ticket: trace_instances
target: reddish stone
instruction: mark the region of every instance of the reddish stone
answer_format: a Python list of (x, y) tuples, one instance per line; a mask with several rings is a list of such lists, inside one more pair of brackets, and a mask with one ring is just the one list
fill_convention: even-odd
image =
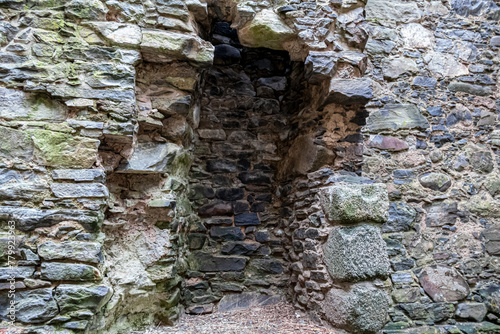
[(408, 149), (408, 145), (403, 141), (397, 138), (393, 137), (389, 137), (378, 135), (377, 135), (370, 141), (371, 142), (367, 145), (372, 148), (377, 148), (383, 150), (390, 151), (394, 151), (394, 152), (406, 150)]
[(455, 269), (443, 266), (432, 266), (424, 268), (419, 278), (420, 283), (426, 292), (434, 302), (450, 302), (462, 300), (468, 296), (470, 291), (469, 285), (461, 275)]

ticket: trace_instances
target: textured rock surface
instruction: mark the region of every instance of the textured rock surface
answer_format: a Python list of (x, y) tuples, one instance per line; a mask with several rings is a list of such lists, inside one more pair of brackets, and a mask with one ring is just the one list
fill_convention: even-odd
[(378, 278), (383, 278), (389, 275), (389, 260), (385, 248), (385, 243), (378, 227), (367, 225), (355, 227), (339, 227), (334, 229), (330, 234), (327, 241), (323, 246), (324, 260), (330, 274), (334, 280), (346, 281), (350, 282)]
[(469, 287), (467, 283), (461, 275), (456, 270), (442, 266), (436, 266), (432, 267), (426, 267), (420, 275), (419, 279), (426, 293), (436, 302), (442, 302), (444, 301), (449, 302), (464, 299), (469, 293)]
[(388, 219), (388, 209), (389, 205), (387, 191), (386, 187), (381, 184), (366, 185), (354, 184), (339, 184), (323, 189), (321, 195), (321, 203), (331, 222), (350, 223), (370, 221), (381, 223)]

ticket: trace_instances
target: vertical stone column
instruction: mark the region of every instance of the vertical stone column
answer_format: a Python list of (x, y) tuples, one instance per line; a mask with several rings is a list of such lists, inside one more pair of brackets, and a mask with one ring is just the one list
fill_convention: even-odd
[(379, 280), (387, 277), (389, 273), (389, 259), (379, 225), (387, 220), (389, 204), (386, 186), (382, 184), (349, 183), (341, 182), (320, 190), (320, 196), (321, 204), (328, 222), (334, 226), (323, 246), (323, 260), (333, 282), (333, 287), (326, 293), (323, 305), (325, 316), (332, 325), (356, 333), (375, 333), (383, 327), (387, 320), (389, 305), (389, 300), (386, 293), (382, 288), (384, 283)]

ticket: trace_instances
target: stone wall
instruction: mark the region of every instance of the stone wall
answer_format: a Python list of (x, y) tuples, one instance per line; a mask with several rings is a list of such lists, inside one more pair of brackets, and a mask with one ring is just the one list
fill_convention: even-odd
[[(182, 312), (197, 314), (267, 304), (286, 299), (320, 323), (353, 333), (498, 333), (500, 321), (498, 177), (498, 61), (500, 46), (500, 7), (491, 0), (411, 1), (394, 0), (238, 1), (158, 0), (152, 1), (78, 0), (0, 0), (0, 262), (0, 318), (5, 326), (27, 333), (124, 333), (160, 321), (171, 325)], [(16, 324), (8, 324), (10, 277), (16, 278)], [(15, 224), (15, 251), (9, 260), (9, 220)]]

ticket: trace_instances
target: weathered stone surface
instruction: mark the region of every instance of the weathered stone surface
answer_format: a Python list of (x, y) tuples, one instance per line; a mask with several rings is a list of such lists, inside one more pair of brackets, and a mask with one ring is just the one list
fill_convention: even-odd
[(239, 310), (269, 305), (275, 304), (281, 301), (282, 297), (278, 295), (270, 295), (262, 294), (255, 292), (245, 292), (240, 294), (226, 295), (220, 300), (218, 307), (219, 312), (223, 312)]
[(0, 135), (3, 139), (0, 143), (0, 157), (9, 158), (7, 159), (17, 158), (29, 161), (33, 158), (34, 149), (32, 140), (22, 131), (9, 128), (8, 127), (0, 126)]
[(396, 79), (404, 74), (408, 74), (417, 73), (418, 69), (416, 63), (412, 59), (406, 58), (396, 58), (394, 59), (390, 59), (385, 62), (383, 66), (383, 72), (384, 78), (391, 79)]
[(415, 49), (422, 48), (431, 48), (434, 44), (434, 36), (432, 32), (421, 25), (417, 23), (409, 23), (401, 28), (401, 35), (403, 39), (404, 43), (406, 47), (412, 49), (417, 48)]
[(99, 183), (76, 183), (78, 184), (70, 183), (51, 183), (51, 189), (55, 196), (59, 198), (76, 198), (97, 197), (95, 198), (103, 197), (105, 198), (109, 196), (108, 188), (104, 185)]
[(460, 92), (467, 93), (472, 95), (485, 96), (491, 95), (493, 92), (491, 88), (487, 86), (472, 84), (461, 82), (453, 82), (448, 85), (448, 89), (451, 91), (456, 92)]
[(396, 152), (405, 150), (409, 149), (407, 143), (397, 138), (378, 135), (375, 135), (368, 144), (369, 147), (376, 148), (383, 150), (385, 150), (391, 152)]
[(220, 271), (224, 272), (229, 271), (239, 271), (244, 269), (246, 265), (247, 259), (242, 257), (214, 256), (210, 254), (201, 252), (193, 253), (192, 258), (194, 268), (202, 272), (216, 272)]
[(33, 141), (35, 149), (35, 159), (42, 164), (47, 166), (59, 168), (91, 168), (97, 157), (97, 150), (100, 143), (99, 140), (76, 136), (66, 133), (56, 132), (45, 130), (29, 130), (26, 132)]
[(142, 34), (141, 29), (138, 25), (120, 23), (116, 22), (86, 22), (86, 24), (93, 28), (105, 37), (106, 40), (115, 45), (123, 46), (128, 47), (138, 47), (142, 39)]
[(369, 221), (382, 223), (387, 220), (389, 206), (387, 188), (382, 184), (357, 184), (341, 183), (322, 189), (320, 196), (321, 204), (329, 220), (333, 222), (346, 223), (345, 224)]
[(255, 276), (278, 275), (283, 273), (283, 265), (280, 261), (275, 259), (261, 258), (257, 258), (251, 260), (246, 271), (251, 276)]
[(367, 127), (369, 131), (376, 132), (387, 130), (414, 129), (412, 128), (427, 129), (429, 126), (428, 121), (423, 117), (418, 108), (412, 104), (387, 104), (381, 109), (370, 114), (367, 120)]
[(330, 82), (329, 91), (322, 105), (324, 106), (333, 103), (346, 105), (355, 104), (365, 104), (369, 102), (369, 100), (373, 98), (373, 93), (372, 82), (370, 79), (361, 78), (357, 79), (332, 79)]
[(252, 241), (237, 241), (233, 242), (228, 242), (224, 244), (221, 249), (221, 254), (234, 255), (253, 255), (257, 254), (257, 250), (261, 247), (260, 243)]
[(364, 225), (353, 227), (335, 227), (330, 234), (327, 241), (323, 246), (324, 256), (324, 260), (330, 274), (334, 280), (347, 281), (357, 281), (373, 279), (378, 277), (382, 278), (388, 276), (390, 267), (387, 253), (385, 249), (386, 245), (383, 239), (379, 228), (371, 225)]
[(389, 206), (389, 216), (386, 222), (382, 226), (382, 232), (386, 233), (389, 232), (398, 232), (409, 231), (416, 217), (416, 211), (410, 206), (402, 202), (397, 203), (391, 203)]
[(453, 55), (436, 52), (430, 52), (424, 56), (424, 60), (427, 64), (428, 70), (436, 76), (441, 78), (444, 77), (456, 77), (469, 74), (468, 68), (463, 64), (456, 59)]
[(334, 288), (329, 291), (325, 296), (322, 306), (327, 318), (333, 326), (347, 330), (353, 333), (375, 333), (381, 329), (387, 321), (389, 305), (389, 298), (384, 291), (376, 288), (369, 283), (358, 283), (344, 289)]
[(487, 252), (491, 255), (500, 255), (500, 225), (493, 225), (488, 228), (484, 230), (483, 234), (486, 241), (485, 245), (486, 249)]
[(260, 221), (257, 213), (252, 212), (250, 213), (244, 213), (236, 215), (235, 214), (234, 221), (236, 226), (245, 226), (260, 225)]
[(55, 180), (69, 180), (79, 182), (105, 182), (105, 177), (104, 170), (100, 169), (57, 169), (52, 172), (52, 178)]
[(72, 312), (85, 309), (94, 312), (98, 312), (109, 299), (111, 297), (112, 291), (109, 287), (101, 285), (83, 285), (61, 284), (55, 290), (54, 297), (59, 306), (61, 314)]
[(142, 38), (140, 48), (146, 61), (161, 63), (166, 62), (170, 62), (174, 60), (187, 60), (201, 66), (205, 66), (209, 65), (213, 62), (214, 48), (212, 44), (203, 40), (197, 36), (162, 30), (156, 30), (142, 29)]
[[(52, 289), (48, 288), (40, 289), (20, 291), (16, 291), (15, 299), (16, 301), (15, 308), (16, 314), (16, 320), (23, 323), (32, 324), (42, 323), (51, 319), (59, 313), (57, 304), (52, 295)], [(10, 300), (7, 293), (0, 294), (0, 319), (11, 321), (7, 317)]]
[(457, 202), (447, 202), (443, 203), (437, 203), (430, 205), (423, 206), (427, 212), (426, 225), (430, 227), (439, 227), (445, 225), (454, 225), (457, 218)]
[(452, 302), (461, 300), (468, 296), (470, 291), (469, 286), (465, 280), (455, 269), (442, 266), (430, 266), (425, 268), (419, 276), (419, 280), (426, 293), (431, 297), (434, 302)]
[(456, 314), (459, 318), (478, 322), (482, 322), (487, 313), (487, 309), (485, 304), (481, 303), (459, 303), (457, 309)]
[(289, 176), (298, 174), (302, 175), (319, 169), (323, 166), (331, 163), (335, 157), (335, 154), (330, 150), (322, 146), (315, 144), (313, 136), (298, 136), (292, 144), (285, 159), (284, 159), (280, 168), (280, 178), (291, 177)]
[(306, 72), (309, 77), (309, 82), (313, 84), (319, 84), (325, 80), (333, 77), (336, 71), (338, 58), (337, 54), (333, 52), (310, 52), (305, 61)]
[(411, 22), (419, 20), (421, 16), (421, 12), (415, 3), (403, 2), (404, 1), (380, 0), (369, 0), (365, 8), (367, 20), (384, 20), (400, 22)]
[(0, 117), (9, 120), (26, 120), (39, 121), (44, 120), (52, 122), (62, 121), (66, 119), (67, 113), (65, 107), (62, 103), (52, 100), (48, 96), (41, 94), (30, 94), (22, 91), (0, 87)]
[(284, 50), (284, 43), (294, 38), (295, 34), (293, 30), (285, 24), (277, 14), (273, 10), (265, 9), (256, 14), (252, 21), (242, 28), (238, 29), (238, 34), (239, 40), (244, 46), (253, 47), (263, 47), (276, 50)]
[(41, 270), (41, 278), (54, 281), (97, 281), (102, 279), (101, 274), (98, 269), (92, 266), (88, 265), (81, 264), (63, 263), (52, 262), (48, 263), (42, 263)]
[(492, 283), (482, 287), (479, 291), (480, 295), (484, 300), (488, 310), (498, 316), (500, 315), (500, 285)]
[(175, 144), (171, 143), (145, 142), (140, 142), (135, 146), (135, 150), (133, 154), (126, 163), (122, 164), (117, 170), (121, 173), (139, 173), (143, 174), (152, 173), (164, 173), (169, 172), (177, 157), (181, 151), (181, 147)]
[(96, 263), (102, 262), (103, 258), (101, 251), (101, 247), (100, 243), (72, 241), (66, 241), (59, 243), (55, 243), (51, 241), (48, 241), (38, 246), (38, 255), (45, 260), (71, 260), (83, 262)]
[(11, 278), (12, 277), (16, 279), (23, 279), (27, 278), (32, 277), (35, 271), (35, 267), (25, 266), (17, 266), (12, 269), (9, 267), (1, 267), (0, 270), (0, 279), (2, 280), (6, 280)]
[(210, 231), (210, 233), (211, 237), (215, 239), (230, 240), (242, 240), (244, 239), (244, 235), (240, 228), (238, 227), (234, 227), (228, 226), (230, 227), (213, 226)]
[(97, 211), (78, 210), (68, 209), (56, 209), (48, 210), (14, 207), (0, 206), (0, 221), (5, 222), (12, 220), (16, 222), (16, 229), (23, 231), (29, 231), (39, 227), (48, 227), (66, 221), (72, 221), (80, 224), (89, 231), (93, 232), (98, 229), (103, 219), (102, 213)]
[(447, 190), (451, 185), (451, 179), (448, 175), (441, 173), (436, 173), (432, 172), (430, 173), (426, 173), (420, 176), (419, 180), (422, 185), (423, 186), (430, 189), (439, 191), (443, 192)]

